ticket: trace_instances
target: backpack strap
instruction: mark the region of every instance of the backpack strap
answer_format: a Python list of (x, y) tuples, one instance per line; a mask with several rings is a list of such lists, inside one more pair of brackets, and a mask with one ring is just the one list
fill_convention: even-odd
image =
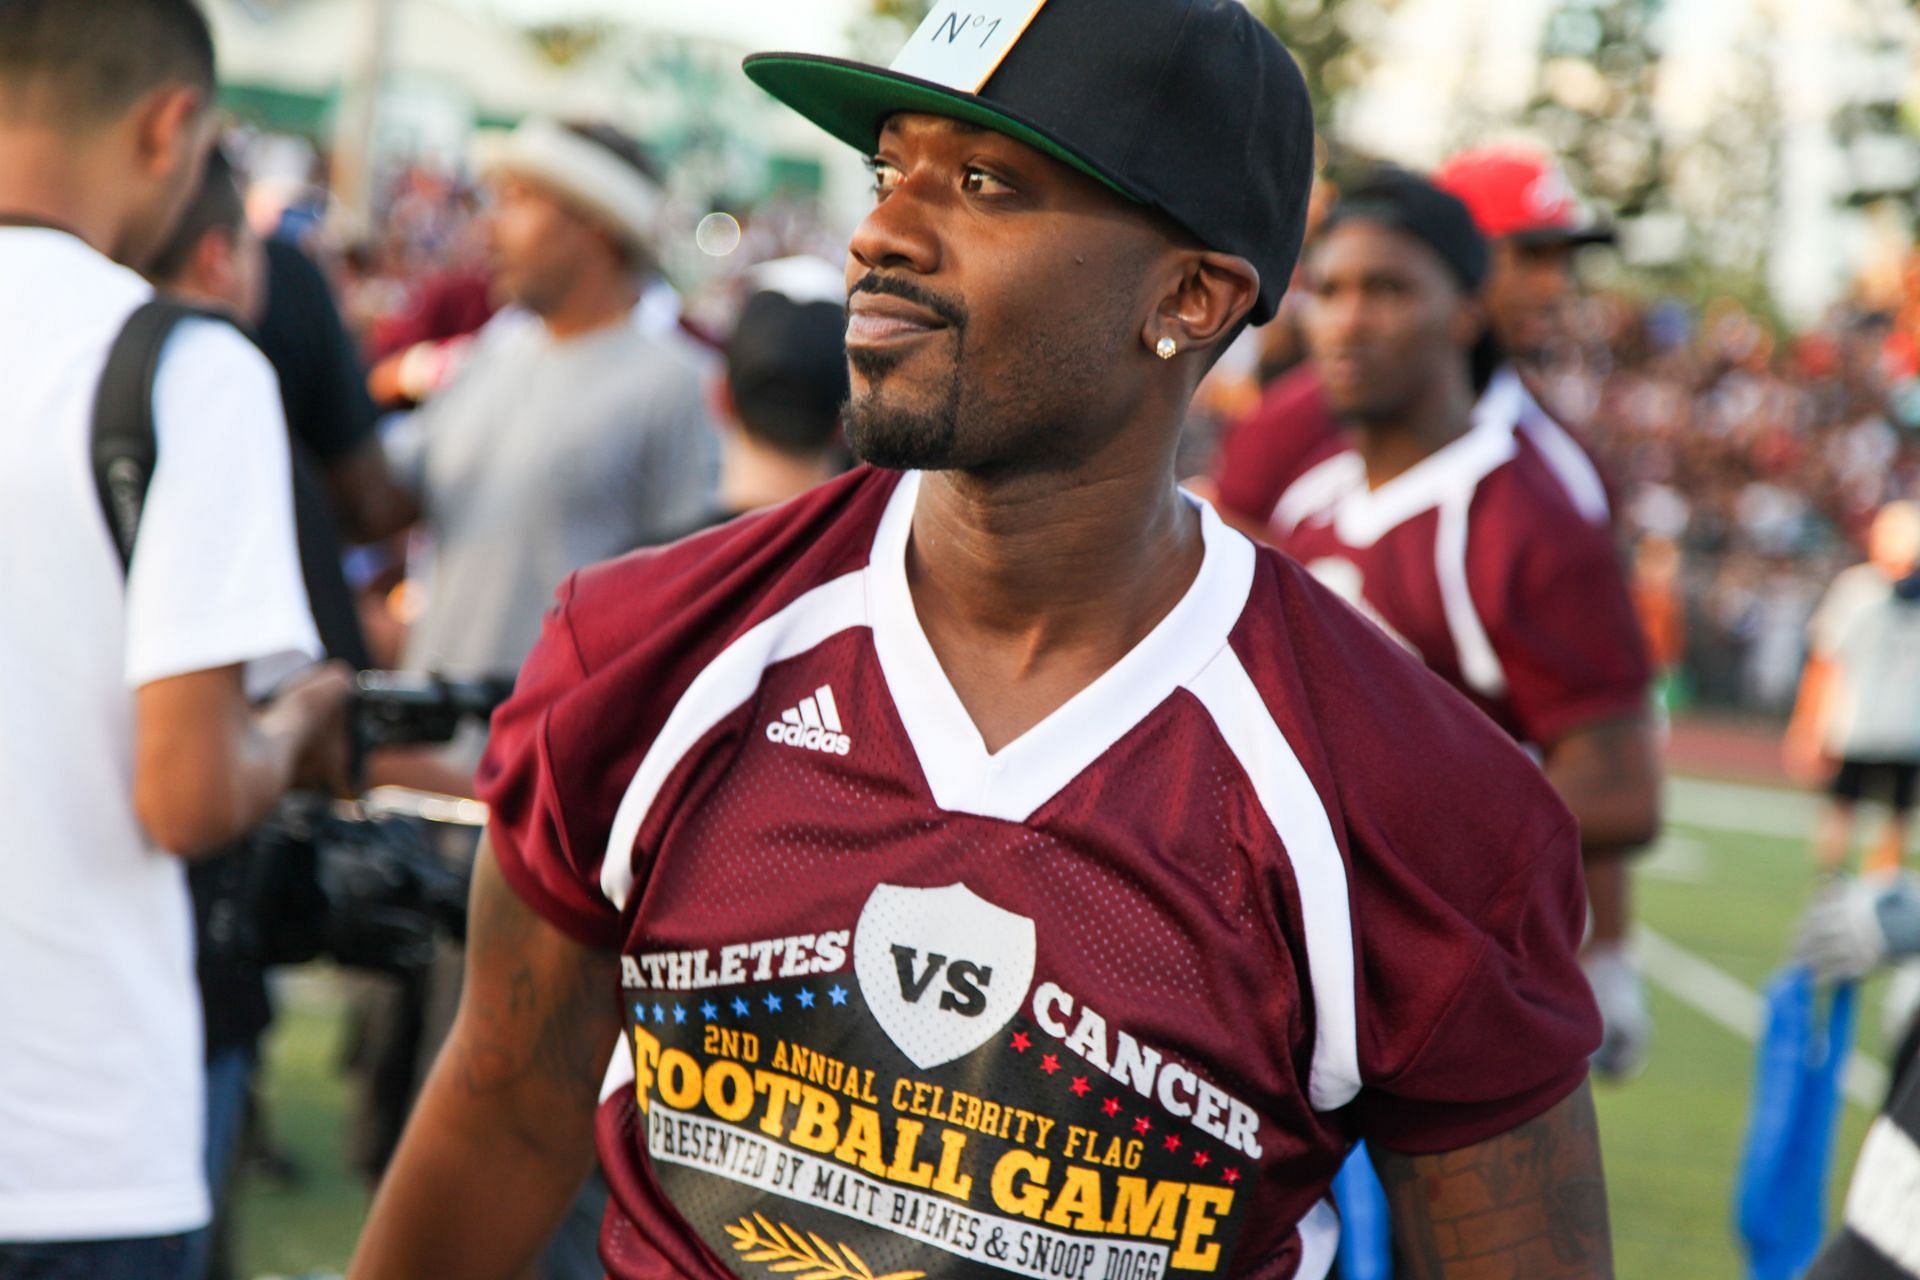
[(91, 457), (97, 495), (124, 572), (129, 570), (146, 497), (157, 461), (153, 398), (162, 353), (177, 323), (188, 318), (224, 319), (221, 315), (181, 302), (156, 297), (134, 310), (112, 346), (96, 391), (91, 428)]

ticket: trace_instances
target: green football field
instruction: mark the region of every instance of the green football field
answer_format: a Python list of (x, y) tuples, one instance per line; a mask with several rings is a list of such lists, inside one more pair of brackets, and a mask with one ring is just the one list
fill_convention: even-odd
[[(1787, 793), (1681, 780), (1670, 789), (1668, 834), (1636, 879), (1640, 919), (1651, 935), (1642, 940), (1658, 1036), (1647, 1071), (1629, 1084), (1597, 1087), (1611, 1190), (1619, 1276), (1626, 1280), (1738, 1280), (1744, 1272), (1731, 1228), (1731, 1188), (1745, 1126), (1757, 992), (1778, 964), (1809, 885), (1803, 834), (1813, 812), (1804, 798)], [(367, 1200), (341, 1160), (346, 1096), (336, 1072), (338, 1005), (328, 981), (304, 977), (287, 996), (288, 1013), (276, 1029), (267, 1091), (276, 1139), (303, 1167), (305, 1178), (293, 1188), (248, 1185), (239, 1218), (241, 1277), (341, 1271)], [(1859, 1019), (1858, 1043), (1868, 1061), (1856, 1060), (1852, 1090), (1862, 1101), (1878, 1095), (1882, 981), (1867, 985)], [(1871, 1111), (1856, 1101), (1844, 1109), (1833, 1192), (1836, 1209)]]

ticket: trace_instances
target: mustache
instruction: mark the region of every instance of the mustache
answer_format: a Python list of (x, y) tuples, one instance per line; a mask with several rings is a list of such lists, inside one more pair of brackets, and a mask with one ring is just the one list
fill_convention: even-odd
[(907, 280), (871, 271), (849, 290), (849, 302), (855, 296), (865, 293), (896, 297), (926, 309), (958, 332), (967, 328), (968, 312), (963, 302), (938, 295)]

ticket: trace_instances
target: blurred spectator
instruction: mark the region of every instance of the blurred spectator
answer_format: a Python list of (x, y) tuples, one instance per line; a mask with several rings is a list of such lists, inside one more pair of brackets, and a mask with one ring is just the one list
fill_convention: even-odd
[[(563, 578), (580, 567), (660, 540), (690, 526), (713, 507), (718, 447), (702, 401), (699, 369), (679, 341), (649, 337), (636, 324), (642, 281), (653, 275), (651, 237), (658, 194), (632, 143), (610, 130), (534, 121), (489, 146), (481, 160), (496, 202), (490, 223), (500, 288), (526, 315), (500, 316), (481, 334), (453, 383), (389, 441), (389, 455), (424, 510), (432, 548), (424, 571), (426, 604), (409, 637), (402, 663), (409, 668), (475, 676), (515, 672), (537, 637), (541, 618)], [(480, 744), (468, 743), (456, 752), (441, 789), (467, 791)]]
[(0, 769), (7, 781), (9, 840), (0, 862), (0, 1109), (0, 1277), (185, 1280), (189, 1234), (207, 1224), (201, 1019), (191, 978), (193, 937), (182, 863), (251, 829), (297, 777), (337, 785), (344, 777), (346, 674), (328, 667), (297, 677), (262, 711), (248, 701), (318, 653), (296, 562), (284, 428), (268, 363), (224, 322), (187, 321), (162, 348), (150, 395), (157, 460), (141, 495), (118, 467), (116, 516), (135, 506), (139, 526), (123, 573), (89, 466), (92, 408), (110, 348), (153, 289), (126, 266), (149, 267), (195, 191), (215, 133), (213, 45), (204, 19), (188, 0), (8, 0), (0, 9), (0, 332), (7, 394), (0, 402), (0, 534), (10, 606), (0, 628)]
[(846, 316), (844, 272), (816, 258), (794, 258), (765, 264), (750, 277), (750, 293), (726, 348), (726, 369), (714, 392), (721, 429), (720, 508), (724, 518), (784, 502), (844, 470), (846, 456), (840, 435), (840, 413), (849, 393), (845, 341)]
[[(652, 241), (660, 193), (636, 144), (613, 129), (534, 120), (484, 146), (479, 160), (494, 197), (489, 226), (501, 292), (517, 309), (499, 316), (476, 338), (453, 380), (390, 441), (390, 454), (424, 509), (430, 549), (423, 575), (426, 604), (408, 637), (402, 665), (414, 670), (485, 676), (514, 674), (530, 651), (556, 591), (568, 575), (590, 564), (675, 536), (714, 511), (719, 445), (703, 404), (700, 366), (669, 321), (664, 331), (647, 316), (644, 286), (657, 278)], [(375, 1049), (365, 1066), (381, 1144), (368, 1163), (383, 1166), (422, 1069), (440, 1040), (458, 992), (458, 961), (450, 958), (437, 974), (417, 1042), (405, 1034)], [(541, 1271), (548, 1280), (600, 1275), (596, 1244), (606, 1191), (595, 1177), (546, 1254)], [(444, 754), (391, 759), (383, 777), (468, 796), (482, 741), (473, 733)], [(405, 1098), (385, 1087), (404, 1080)]]
[[(341, 568), (341, 547), (327, 485), (343, 500), (356, 529), (366, 529), (368, 516), (396, 523), (411, 518), (411, 505), (391, 491), (359, 369), (322, 276), (298, 248), (283, 242), (263, 243), (246, 222), (241, 183), (224, 153), (216, 148), (175, 232), (146, 274), (166, 293), (225, 314), (253, 332), (275, 366), (290, 435), (294, 482), (294, 514), (302, 572), (325, 654), (360, 669), (370, 665), (353, 598)], [(247, 861), (243, 852), (196, 863), (190, 873), (199, 936), (197, 966), (204, 1006), (208, 1091), (208, 1177), (215, 1210), (215, 1230), (198, 1238), (190, 1275), (225, 1276), (226, 1193), (249, 1099), (260, 1038), (272, 1019), (264, 970), (255, 955), (230, 945), (226, 913), (246, 895)]]
[(1872, 525), (1869, 561), (1841, 573), (1827, 593), (1812, 622), (1810, 650), (1786, 744), (1787, 763), (1797, 776), (1811, 781), (1830, 771), (1831, 803), (1821, 818), (1815, 837), (1816, 862), (1823, 874), (1840, 871), (1850, 847), (1856, 805), (1869, 798), (1886, 802), (1891, 813), (1884, 833), (1867, 858), (1865, 871), (1882, 874), (1898, 869), (1905, 848), (1920, 763), (1920, 505), (1898, 501), (1883, 507)]

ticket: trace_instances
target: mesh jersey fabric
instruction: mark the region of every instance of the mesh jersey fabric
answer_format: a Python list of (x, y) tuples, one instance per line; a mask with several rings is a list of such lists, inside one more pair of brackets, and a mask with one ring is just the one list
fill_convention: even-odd
[(502, 872), (534, 909), (585, 945), (621, 952), (628, 1037), (611, 1065), (600, 1117), (600, 1156), (613, 1192), (601, 1250), (616, 1278), (766, 1276), (789, 1264), (833, 1274), (1323, 1276), (1336, 1238), (1327, 1187), (1357, 1137), (1407, 1151), (1453, 1150), (1533, 1118), (1578, 1086), (1599, 1027), (1574, 956), (1585, 909), (1572, 819), (1512, 741), (1293, 565), (1207, 519), (1207, 561), (1186, 600), (1122, 663), (1017, 742), (988, 757), (926, 649), (905, 590), (903, 554), (919, 479), (863, 469), (783, 508), (576, 575), (563, 590), (513, 699), (498, 714), (481, 780)]

